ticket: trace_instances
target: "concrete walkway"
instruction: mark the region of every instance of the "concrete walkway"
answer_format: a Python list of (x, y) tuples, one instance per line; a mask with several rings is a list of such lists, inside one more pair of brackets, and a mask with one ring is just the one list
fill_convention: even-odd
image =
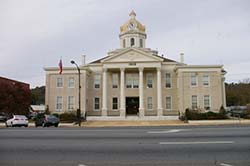
[[(178, 120), (171, 120), (145, 121), (133, 121), (135, 120), (127, 121), (90, 121), (82, 122), (81, 126), (84, 127), (118, 127), (141, 126), (183, 126), (207, 125), (250, 125), (250, 120), (241, 119), (239, 120), (198, 120), (185, 122)], [(61, 123), (60, 122), (59, 127), (78, 127), (78, 124), (72, 123)], [(0, 128), (5, 128), (5, 123), (0, 123)], [(29, 127), (35, 127), (34, 123), (29, 123)]]

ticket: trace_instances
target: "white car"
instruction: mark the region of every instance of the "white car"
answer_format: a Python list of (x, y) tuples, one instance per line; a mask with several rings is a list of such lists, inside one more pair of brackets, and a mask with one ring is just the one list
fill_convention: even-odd
[(6, 122), (6, 127), (10, 127), (19, 126), (19, 127), (23, 126), (28, 127), (28, 120), (26, 116), (22, 115), (14, 115), (10, 116)]

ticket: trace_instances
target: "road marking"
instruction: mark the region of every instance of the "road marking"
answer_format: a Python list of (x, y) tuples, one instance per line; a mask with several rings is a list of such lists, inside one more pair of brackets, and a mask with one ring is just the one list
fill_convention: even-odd
[[(171, 133), (176, 133), (182, 131), (184, 131), (184, 129), (172, 129), (172, 130), (158, 131), (148, 131), (148, 134), (158, 134)], [(187, 131), (186, 129), (185, 131)]]
[(196, 144), (232, 144), (235, 142), (233, 141), (213, 141), (201, 142), (197, 141), (199, 142), (159, 142), (159, 144), (164, 145), (181, 145)]
[(82, 164), (78, 164), (78, 166), (88, 166), (83, 164)]
[(219, 165), (224, 166), (233, 166), (233, 165), (222, 163)]

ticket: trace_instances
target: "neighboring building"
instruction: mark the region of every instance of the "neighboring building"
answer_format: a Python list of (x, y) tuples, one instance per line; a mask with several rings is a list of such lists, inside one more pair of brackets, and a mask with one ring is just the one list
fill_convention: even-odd
[[(179, 115), (184, 113), (186, 108), (200, 109), (204, 110), (219, 111), (221, 106), (226, 106), (225, 95), (224, 79), (225, 72), (222, 65), (189, 65), (166, 58), (158, 55), (157, 51), (146, 48), (146, 37), (145, 26), (135, 19), (136, 15), (133, 11), (130, 14), (130, 18), (125, 24), (120, 27), (120, 48), (110, 52), (105, 57), (85, 65), (85, 56), (83, 56), (83, 63), (80, 67), (81, 75), (81, 107), (82, 113), (87, 113), (89, 119), (110, 119), (114, 118), (121, 119), (125, 119), (134, 115), (138, 119), (177, 119)], [(61, 76), (57, 67), (52, 68), (45, 68), (46, 74), (46, 99), (45, 103), (49, 106), (49, 111), (59, 113), (71, 111), (75, 111), (78, 107), (78, 73), (75, 67), (71, 67), (63, 68), (63, 73)]]
[(46, 109), (45, 105), (30, 105), (31, 112), (32, 111), (38, 113), (44, 113)]
[(28, 114), (31, 101), (30, 85), (29, 84), (14, 80), (8, 79), (9, 78), (0, 77), (0, 112), (3, 112), (11, 114)]

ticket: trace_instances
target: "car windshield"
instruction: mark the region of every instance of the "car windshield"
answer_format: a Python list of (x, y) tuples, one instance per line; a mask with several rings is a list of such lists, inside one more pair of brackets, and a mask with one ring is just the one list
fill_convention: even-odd
[(46, 117), (49, 119), (56, 119), (58, 118), (52, 115), (50, 115)]
[(16, 115), (13, 117), (17, 118), (22, 119), (27, 119), (26, 116), (20, 115)]

